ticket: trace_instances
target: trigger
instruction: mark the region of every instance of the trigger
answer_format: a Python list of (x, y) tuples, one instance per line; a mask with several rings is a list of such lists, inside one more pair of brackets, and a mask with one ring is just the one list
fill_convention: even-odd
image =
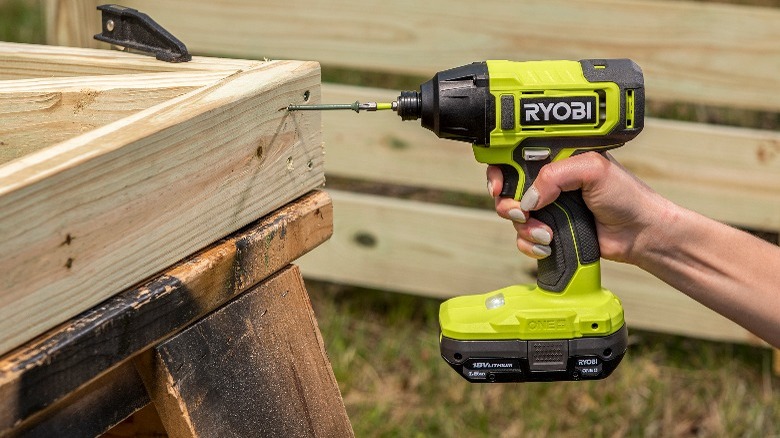
[(517, 171), (513, 166), (505, 164), (498, 165), (502, 173), (503, 177), (503, 183), (501, 192), (499, 195), (500, 197), (511, 198), (515, 198), (517, 193), (517, 188), (519, 180), (519, 175)]

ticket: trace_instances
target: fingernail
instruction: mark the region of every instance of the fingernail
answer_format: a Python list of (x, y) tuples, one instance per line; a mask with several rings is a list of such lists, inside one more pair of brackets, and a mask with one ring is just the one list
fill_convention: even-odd
[(549, 232), (542, 228), (533, 228), (530, 233), (531, 237), (537, 242), (544, 245), (550, 245), (552, 237)]
[(520, 204), (521, 209), (525, 211), (530, 211), (535, 208), (538, 202), (539, 198), (539, 194), (535, 187), (531, 186), (526, 192), (521, 199)]
[(487, 181), (487, 189), (489, 193), (490, 196), (493, 197), (493, 191), (491, 181)]
[(508, 215), (513, 221), (521, 223), (525, 223), (526, 219), (525, 215), (523, 211), (515, 208), (508, 211)]
[(551, 247), (537, 244), (532, 247), (532, 253), (538, 257), (541, 258), (545, 258), (551, 255)]

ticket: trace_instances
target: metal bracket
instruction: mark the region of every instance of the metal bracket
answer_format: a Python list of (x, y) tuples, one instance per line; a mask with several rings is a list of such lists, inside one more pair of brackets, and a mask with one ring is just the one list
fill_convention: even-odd
[(158, 24), (147, 15), (135, 9), (110, 4), (97, 6), (98, 10), (102, 11), (102, 33), (94, 35), (95, 39), (112, 44), (154, 54), (156, 59), (168, 62), (185, 62), (191, 60), (191, 56), (182, 42)]

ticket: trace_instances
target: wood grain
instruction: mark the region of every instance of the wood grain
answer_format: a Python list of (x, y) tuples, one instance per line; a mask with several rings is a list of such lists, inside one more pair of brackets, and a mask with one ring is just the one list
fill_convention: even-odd
[[(319, 99), (319, 66), (315, 62), (279, 61), (236, 72), (209, 86), (203, 87), (0, 166), (0, 273), (0, 314), (0, 354), (58, 324), (324, 183), (320, 119), (318, 114), (289, 114), (277, 110), (292, 102), (302, 102), (308, 90), (312, 99)], [(133, 65), (135, 57), (130, 56), (126, 64)]]
[[(515, 283), (535, 283), (536, 262), (518, 252), (514, 245), (515, 233), (511, 225), (491, 212), (344, 192), (330, 191), (334, 204), (334, 237), (320, 249), (299, 260), (303, 274), (311, 278), (442, 298), (466, 294), (489, 292)], [(715, 340), (756, 344), (761, 342), (746, 330), (689, 298), (647, 273), (633, 266), (604, 261), (602, 265), (603, 285), (617, 294), (623, 303), (627, 321), (630, 327)]]
[(308, 297), (297, 267), (290, 266), (137, 359), (136, 364), (170, 437), (214, 437), (233, 436), (345, 437), (354, 436)]
[[(144, 11), (187, 44), (190, 51), (225, 56), (314, 59), (323, 63), (377, 71), (431, 75), (437, 71), (484, 59), (571, 59), (629, 57), (638, 62), (645, 72), (648, 96), (655, 100), (682, 101), (775, 111), (780, 109), (780, 100), (766, 97), (780, 95), (780, 44), (780, 9), (683, 1), (596, 0), (585, 2), (566, 0), (535, 0), (512, 4), (499, 0), (481, 1), (478, 6), (470, 2), (429, 1), (422, 5), (412, 0), (393, 1), (369, 0), (357, 6), (349, 0), (310, 3), (304, 0), (281, 2), (257, 2), (245, 0), (226, 0), (214, 2), (127, 0), (122, 4)], [(93, 45), (84, 37), (98, 32), (99, 19), (94, 8), (96, 1), (48, 0), (50, 44)], [(85, 31), (84, 23), (94, 26)]]
[(202, 86), (215, 84), (234, 71), (216, 72), (175, 72), (142, 74), (44, 78), (0, 81), (0, 164), (16, 159), (99, 127), (184, 94)]
[(0, 42), (0, 63), (3, 67), (0, 71), (0, 80), (36, 79), (42, 78), (99, 75), (195, 71), (229, 71), (246, 70), (260, 66), (263, 62), (246, 60), (204, 57), (194, 56), (190, 62), (182, 63), (170, 63), (158, 61), (154, 57), (111, 50), (95, 50), (80, 48), (71, 48), (4, 42)]
[(20, 422), (11, 430), (0, 429), (0, 435), (4, 438), (74, 438), (98, 436), (150, 402), (142, 381), (132, 363), (128, 361), (71, 393), (68, 397), (26, 421)]
[(316, 191), (267, 216), (238, 233), (209, 247), (149, 280), (126, 291), (54, 329), (21, 348), (0, 358), (0, 436), (23, 425), (35, 424), (41, 411), (55, 408), (64, 402), (63, 397), (126, 360), (223, 304), (288, 264), (327, 239), (332, 231), (332, 208), (328, 194)]

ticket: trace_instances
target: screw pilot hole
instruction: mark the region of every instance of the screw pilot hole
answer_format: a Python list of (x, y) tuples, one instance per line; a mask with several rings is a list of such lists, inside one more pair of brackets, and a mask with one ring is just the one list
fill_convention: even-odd
[(306, 90), (303, 95), (304, 101), (307, 102), (309, 101), (310, 97), (310, 91), (308, 90)]

